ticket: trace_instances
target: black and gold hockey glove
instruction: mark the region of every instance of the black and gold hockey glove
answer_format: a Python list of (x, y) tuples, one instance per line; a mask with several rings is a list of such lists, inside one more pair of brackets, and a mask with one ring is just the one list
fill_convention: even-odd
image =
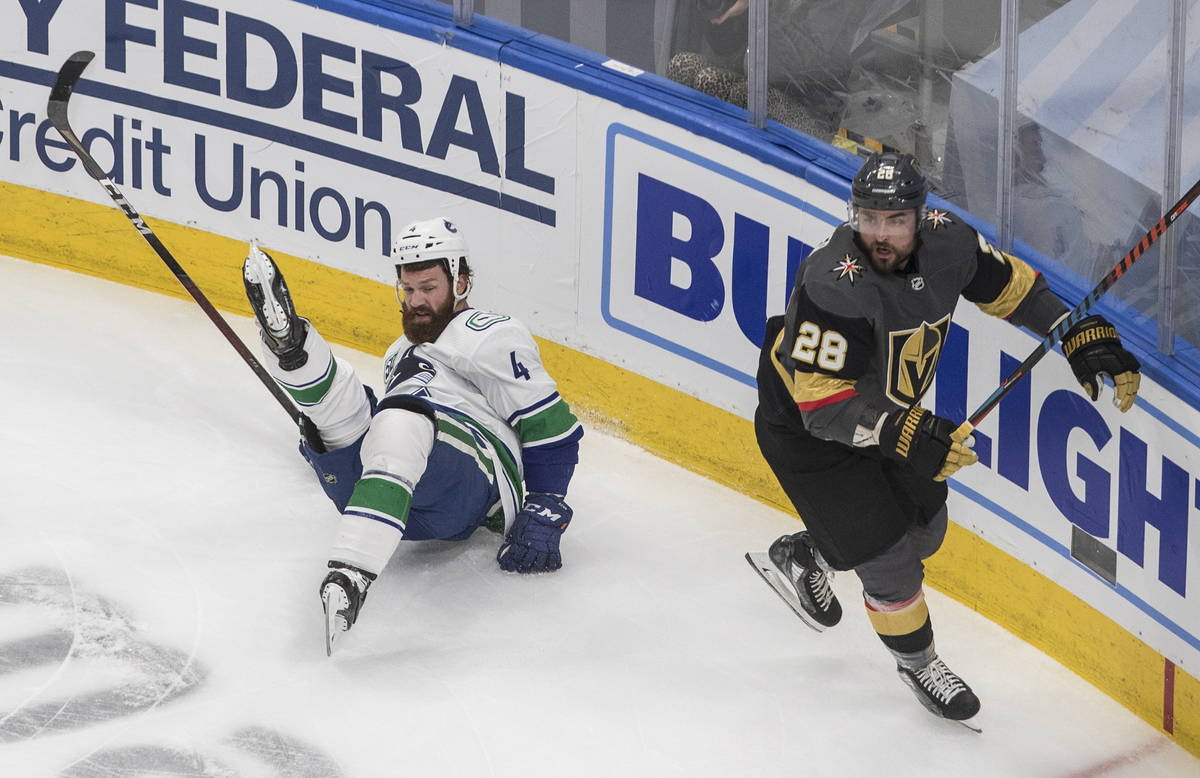
[(1098, 400), (1101, 376), (1107, 375), (1113, 380), (1115, 390), (1114, 403), (1123, 413), (1132, 406), (1140, 384), (1140, 362), (1122, 346), (1116, 328), (1100, 315), (1091, 315), (1076, 323), (1064, 336), (1062, 348), (1078, 380), (1093, 401)]
[(919, 475), (938, 481), (943, 481), (961, 468), (978, 462), (978, 456), (971, 448), (970, 427), (965, 425), (961, 428), (948, 420), (937, 416), (920, 406), (895, 410), (887, 414), (879, 433), (880, 451), (887, 457), (909, 463)]

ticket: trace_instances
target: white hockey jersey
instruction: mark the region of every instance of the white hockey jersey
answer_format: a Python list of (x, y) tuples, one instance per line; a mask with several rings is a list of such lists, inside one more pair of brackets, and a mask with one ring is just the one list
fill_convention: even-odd
[(581, 433), (579, 422), (558, 393), (555, 382), (544, 369), (536, 343), (527, 327), (509, 316), (468, 308), (456, 314), (435, 342), (414, 345), (403, 335), (389, 347), (384, 361), (385, 397), (408, 395), (424, 398), (436, 409), (438, 436), (480, 459), (487, 471), (495, 471), (505, 514), (511, 519), (522, 506), (522, 449), (564, 440)]

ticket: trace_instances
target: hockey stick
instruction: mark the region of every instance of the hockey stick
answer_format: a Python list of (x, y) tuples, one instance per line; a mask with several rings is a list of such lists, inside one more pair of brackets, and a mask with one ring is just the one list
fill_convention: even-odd
[(1011, 373), (970, 417), (959, 427), (957, 432), (966, 435), (980, 423), (1021, 378), (1028, 374), (1035, 364), (1063, 338), (1068, 330), (1084, 317), (1087, 312), (1122, 276), (1166, 231), (1190, 206), (1200, 194), (1200, 180), (1198, 180), (1169, 211), (1164, 214), (1138, 242), (1100, 281), (1093, 290), (1052, 329), (1030, 355)]
[(133, 225), (194, 300), (299, 427), (304, 438), (315, 451), (323, 452), (325, 448), (315, 427), (309, 419), (295, 407), (291, 399), (267, 372), (225, 321), (187, 273), (85, 148), (69, 124), (68, 115), (68, 102), (83, 71), (95, 56), (92, 51), (77, 51), (62, 65), (52, 88), (47, 107), (48, 117), (54, 127), (77, 155), (89, 175), (97, 180)]

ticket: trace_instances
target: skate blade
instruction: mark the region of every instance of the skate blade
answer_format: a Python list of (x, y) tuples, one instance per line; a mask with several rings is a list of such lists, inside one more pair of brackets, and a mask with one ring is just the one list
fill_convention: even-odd
[(983, 730), (980, 726), (974, 723), (973, 719), (963, 720), (954, 720), (948, 719), (960, 725), (977, 734), (982, 734)]
[(747, 552), (744, 557), (750, 565), (759, 575), (779, 596), (806, 625), (818, 632), (823, 632), (827, 627), (812, 619), (800, 603), (791, 584), (778, 570), (771, 561), (767, 552)]
[(978, 734), (982, 734), (982, 727), (975, 721), (979, 718), (979, 713), (968, 719), (954, 719), (944, 716), (936, 706), (924, 696), (907, 675), (901, 673), (900, 678), (913, 692), (918, 702), (934, 716), (939, 719), (961, 725), (967, 729)]
[(278, 337), (286, 336), (290, 323), (282, 306), (276, 298), (272, 287), (276, 276), (275, 270), (265, 256), (257, 247), (253, 246), (250, 254), (244, 262), (243, 268), (245, 277), (248, 282), (258, 287), (264, 299), (258, 306), (265, 320), (266, 328), (274, 335)]
[(342, 633), (348, 630), (346, 619), (338, 612), (347, 608), (349, 604), (341, 587), (335, 584), (328, 584), (322, 594), (322, 599), (325, 618), (325, 643), (327, 651), (327, 656), (332, 656), (333, 647), (336, 640)]

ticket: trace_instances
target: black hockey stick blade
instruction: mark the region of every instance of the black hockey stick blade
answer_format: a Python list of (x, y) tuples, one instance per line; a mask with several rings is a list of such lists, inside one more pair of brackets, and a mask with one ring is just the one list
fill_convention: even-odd
[(82, 144), (70, 126), (68, 115), (68, 102), (83, 72), (95, 56), (93, 52), (84, 50), (75, 53), (63, 64), (53, 85), (47, 107), (47, 113), (52, 125), (79, 156), (88, 174), (95, 179), (100, 180), (106, 178), (106, 173), (84, 149)]
[(92, 51), (79, 51), (69, 57), (59, 70), (47, 104), (47, 114), (52, 124), (80, 159), (89, 175), (99, 183), (185, 289), (281, 406), (298, 425), (301, 433), (315, 452), (324, 452), (325, 448), (315, 427), (308, 418), (297, 409), (289, 396), (275, 381), (249, 350), (137, 211), (88, 152), (70, 126), (68, 110), (70, 99), (84, 70), (94, 57)]
[(812, 619), (802, 607), (791, 585), (778, 570), (770, 560), (769, 555), (765, 552), (749, 552), (745, 554), (745, 559), (758, 574), (808, 627), (819, 632), (826, 630), (824, 626)]

